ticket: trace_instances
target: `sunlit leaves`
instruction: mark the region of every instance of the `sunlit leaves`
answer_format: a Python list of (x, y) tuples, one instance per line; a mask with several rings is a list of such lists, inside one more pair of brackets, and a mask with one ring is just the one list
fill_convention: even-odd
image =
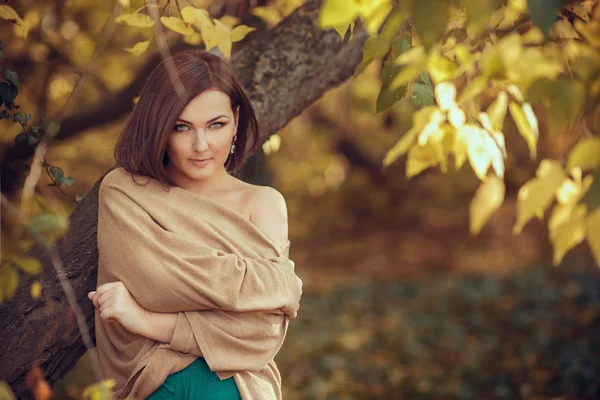
[(464, 0), (466, 10), (469, 22), (469, 30), (470, 36), (475, 37), (484, 31), (490, 19), (493, 12), (498, 9), (501, 4), (501, 0)]
[(90, 385), (85, 388), (82, 396), (84, 400), (102, 400), (111, 397), (111, 391), (116, 385), (116, 379), (109, 379), (103, 381), (99, 383), (95, 383)]
[(594, 137), (592, 138), (584, 138), (578, 142), (569, 155), (567, 166), (568, 171), (578, 166), (583, 171), (593, 170), (600, 167), (600, 138)]
[(134, 46), (130, 48), (126, 48), (125, 50), (137, 56), (141, 55), (143, 53), (149, 48), (150, 42), (149, 40), (145, 41), (139, 42), (134, 45)]
[(586, 95), (585, 89), (581, 83), (573, 79), (564, 77), (560, 77), (555, 81), (546, 78), (540, 79), (531, 85), (527, 93), (528, 101), (533, 104), (540, 103), (546, 105), (547, 109), (548, 123), (549, 129), (551, 133), (556, 133), (575, 121), (582, 111)]
[(154, 22), (149, 15), (140, 13), (133, 13), (131, 14), (124, 14), (119, 16), (115, 18), (115, 22), (138, 28), (148, 28), (153, 26)]
[(13, 8), (7, 5), (0, 5), (0, 19), (2, 19), (14, 22), (20, 30), (24, 38), (26, 38), (28, 33), (28, 27), (27, 23), (23, 20)]
[(530, 155), (533, 160), (536, 156), (537, 152), (537, 143), (539, 135), (537, 120), (530, 105), (526, 103), (521, 106), (516, 101), (510, 101), (509, 108), (510, 112), (520, 133), (526, 141), (530, 151)]
[(580, 205), (571, 210), (571, 207), (557, 205), (553, 210), (553, 216), (559, 213), (569, 213), (563, 217), (554, 219), (554, 221), (560, 220), (560, 223), (553, 223), (553, 219), (551, 219), (549, 224), (550, 238), (554, 248), (553, 261), (555, 265), (560, 263), (568, 250), (580, 243), (584, 241), (586, 234), (586, 224), (585, 220), (586, 214), (586, 206)]
[(231, 39), (233, 42), (237, 42), (241, 41), (251, 32), (255, 30), (256, 29), (245, 25), (239, 25), (232, 29), (231, 34)]
[[(0, 381), (0, 399), (7, 400), (15, 400), (15, 397), (9, 385), (4, 381)], [(1, 300), (0, 298), (0, 302), (1, 304)]]
[(159, 19), (163, 25), (173, 31), (185, 36), (191, 35), (195, 32), (193, 28), (187, 25), (185, 21), (177, 17), (169, 17), (163, 16)]
[(343, 40), (343, 35), (346, 31), (346, 27), (350, 26), (359, 17), (363, 20), (367, 31), (371, 35), (375, 35), (392, 9), (392, 4), (391, 0), (372, 0), (368, 1), (354, 0), (325, 0), (323, 4), (319, 18), (319, 23), (322, 28), (335, 28)]
[(470, 204), (469, 210), (470, 216), (470, 232), (474, 235), (478, 234), (487, 221), (494, 212), (499, 209), (504, 201), (505, 191), (505, 186), (502, 179), (494, 176), (491, 176), (483, 181), (482, 181), (473, 199)]
[(514, 227), (514, 233), (520, 233), (525, 224), (533, 217), (541, 218), (544, 212), (550, 205), (554, 198), (556, 191), (567, 177), (561, 165), (557, 161), (545, 159), (540, 164), (536, 173), (536, 177), (523, 185), (519, 191), (517, 201), (517, 221)]
[(42, 286), (40, 282), (38, 281), (36, 281), (32, 283), (30, 290), (30, 294), (33, 299), (36, 300), (40, 298), (42, 291)]

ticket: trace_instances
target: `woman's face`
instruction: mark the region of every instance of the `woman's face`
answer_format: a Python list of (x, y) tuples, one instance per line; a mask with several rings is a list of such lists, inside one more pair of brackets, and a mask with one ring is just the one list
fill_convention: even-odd
[(169, 162), (167, 169), (170, 174), (175, 174), (178, 179), (191, 180), (203, 179), (217, 172), (222, 172), (230, 151), (232, 142), (237, 129), (237, 117), (232, 111), (229, 97), (221, 91), (211, 89), (200, 94), (190, 101), (184, 109), (172, 130), (167, 147)]

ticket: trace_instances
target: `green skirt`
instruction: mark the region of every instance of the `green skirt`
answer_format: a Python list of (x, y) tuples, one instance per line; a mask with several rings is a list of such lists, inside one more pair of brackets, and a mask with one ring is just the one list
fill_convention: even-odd
[(146, 399), (149, 400), (161, 400), (165, 399), (182, 400), (189, 400), (193, 399), (204, 400), (241, 400), (241, 397), (233, 377), (221, 381), (215, 372), (211, 371), (204, 358), (198, 358), (191, 364), (182, 370), (168, 376), (163, 384)]

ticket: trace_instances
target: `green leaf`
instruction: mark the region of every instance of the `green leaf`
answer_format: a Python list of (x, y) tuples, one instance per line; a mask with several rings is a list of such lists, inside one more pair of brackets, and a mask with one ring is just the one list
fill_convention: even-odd
[(19, 283), (19, 278), (17, 269), (11, 264), (8, 264), (0, 268), (0, 300), (4, 301), (4, 299), (11, 299), (14, 295)]
[(40, 234), (51, 231), (56, 230), (64, 228), (63, 227), (59, 218), (57, 215), (49, 213), (44, 213), (34, 216), (31, 220), (31, 227), (36, 233)]
[(444, 33), (447, 25), (448, 11), (448, 3), (444, 0), (418, 0), (412, 2), (412, 13), (415, 29), (423, 46), (428, 50), (436, 43), (440, 40)]
[(8, 82), (12, 85), (18, 88), (19, 84), (19, 80), (18, 76), (16, 72), (7, 68), (5, 70), (5, 77)]
[(373, 37), (369, 37), (366, 41), (364, 45), (363, 52), (363, 57), (361, 63), (357, 67), (354, 73), (354, 78), (360, 75), (369, 64), (376, 58), (385, 55), (389, 51), (391, 43), (391, 39), (389, 36), (381, 34)]
[(3, 103), (7, 107), (12, 107), (13, 104), (18, 94), (18, 88), (13, 85), (11, 85), (6, 82), (0, 82), (0, 107)]
[(14, 138), (15, 143), (19, 143), (22, 142), (27, 141), (27, 137), (28, 135), (23, 132), (21, 132)]
[(50, 172), (52, 176), (56, 181), (60, 181), (63, 176), (64, 176), (64, 172), (60, 167), (52, 166), (50, 168)]
[(24, 123), (28, 120), (27, 119), (26, 115), (22, 114), (21, 112), (17, 112), (13, 118), (13, 122), (19, 122)]
[(557, 14), (564, 4), (564, 0), (527, 0), (532, 22), (542, 31), (547, 40), (550, 37), (549, 34), (550, 29), (557, 19)]
[(15, 261), (18, 267), (26, 273), (30, 275), (35, 275), (39, 273), (41, 269), (41, 264), (39, 260), (35, 258), (26, 256), (19, 258)]
[(415, 106), (419, 107), (430, 106), (434, 104), (434, 91), (432, 83), (427, 73), (421, 71), (420, 77), (423, 83), (419, 82), (414, 82), (412, 89), (411, 97)]
[(382, 83), (380, 92), (377, 99), (376, 108), (376, 112), (381, 112), (386, 110), (402, 98), (406, 94), (407, 88), (407, 84), (394, 89), (388, 89), (394, 77), (405, 67), (396, 63), (392, 57), (385, 62), (382, 74)]
[(29, 136), (28, 134), (27, 140), (29, 145), (32, 146), (38, 143), (39, 143), (40, 139), (32, 134), (30, 134)]
[(401, 54), (407, 51), (411, 48), (411, 36), (404, 33), (402, 33), (394, 37), (392, 41), (391, 48), (391, 58), (397, 58)]
[(67, 177), (63, 176), (64, 177), (61, 177), (60, 181), (68, 187), (70, 188), (75, 182), (75, 178), (71, 177), (72, 176)]

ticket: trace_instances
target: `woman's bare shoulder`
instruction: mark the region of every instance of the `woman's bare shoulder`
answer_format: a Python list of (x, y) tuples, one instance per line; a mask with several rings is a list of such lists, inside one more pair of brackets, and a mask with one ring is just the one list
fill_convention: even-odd
[(283, 243), (288, 240), (288, 224), (287, 205), (284, 196), (277, 190), (269, 186), (248, 185), (248, 202), (250, 221), (257, 225), (268, 234), (277, 243)]

